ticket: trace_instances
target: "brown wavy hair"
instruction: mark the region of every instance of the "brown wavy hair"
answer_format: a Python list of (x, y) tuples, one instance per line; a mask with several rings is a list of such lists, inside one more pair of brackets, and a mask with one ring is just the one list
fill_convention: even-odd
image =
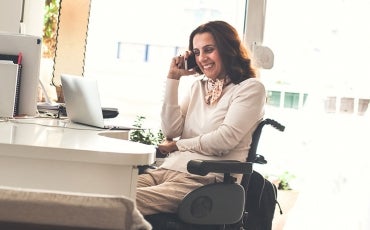
[[(192, 51), (194, 47), (193, 46), (193, 40), (195, 35), (204, 33), (208, 32), (212, 35), (216, 43), (217, 48), (220, 54), (226, 72), (232, 83), (237, 84), (247, 79), (256, 77), (256, 70), (253, 68), (251, 59), (247, 47), (242, 43), (238, 33), (235, 28), (226, 22), (222, 21), (211, 21), (197, 27), (190, 35), (189, 40), (189, 50)], [(203, 73), (198, 66), (195, 69), (197, 73), (202, 74)]]

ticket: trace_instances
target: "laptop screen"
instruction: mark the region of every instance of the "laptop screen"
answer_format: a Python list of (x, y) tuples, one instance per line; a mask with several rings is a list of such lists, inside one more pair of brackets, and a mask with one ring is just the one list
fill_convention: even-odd
[(65, 74), (61, 74), (62, 89), (65, 101), (65, 104), (68, 117), (72, 122), (74, 122), (97, 127), (104, 128), (104, 122), (98, 87), (97, 80), (92, 78), (85, 77)]

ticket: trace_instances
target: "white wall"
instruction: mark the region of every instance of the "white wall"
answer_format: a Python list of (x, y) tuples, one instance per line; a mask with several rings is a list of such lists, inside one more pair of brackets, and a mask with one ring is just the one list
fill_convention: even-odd
[(20, 28), (20, 24), (22, 9), (22, 0), (1, 0), (0, 3), (0, 32), (20, 33), (19, 32)]
[[(38, 36), (42, 37), (43, 33), (43, 25), (44, 9), (45, 1), (43, 0), (25, 0), (23, 19), (23, 22), (21, 27), (22, 29), (21, 33)], [(12, 0), (7, 0), (10, 1)]]
[[(22, 10), (23, 0), (0, 0), (0, 32), (17, 33), (27, 34), (42, 37), (43, 31), (43, 23), (44, 9), (45, 1), (39, 0), (24, 0), (24, 5), (23, 18), (22, 16)], [(21, 24), (22, 18), (23, 22)]]

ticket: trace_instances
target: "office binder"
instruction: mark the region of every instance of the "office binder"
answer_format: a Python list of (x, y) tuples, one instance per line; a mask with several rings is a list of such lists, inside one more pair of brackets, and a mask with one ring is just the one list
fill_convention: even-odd
[(13, 117), (18, 115), (19, 103), (20, 94), (21, 74), (22, 64), (21, 66), (22, 55), (21, 53), (17, 55), (0, 54), (0, 81), (2, 86), (2, 90), (0, 92), (0, 117)]

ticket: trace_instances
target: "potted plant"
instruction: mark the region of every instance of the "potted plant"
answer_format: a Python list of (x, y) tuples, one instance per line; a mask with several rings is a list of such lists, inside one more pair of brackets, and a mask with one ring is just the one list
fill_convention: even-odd
[(161, 130), (159, 130), (156, 132), (151, 129), (145, 129), (142, 127), (144, 122), (146, 118), (143, 116), (137, 116), (135, 121), (134, 122), (133, 126), (138, 128), (139, 129), (132, 130), (130, 133), (129, 140), (145, 144), (152, 145), (157, 145), (163, 141), (164, 137), (164, 136)]
[[(161, 130), (159, 130), (156, 132), (151, 129), (145, 129), (142, 127), (145, 119), (147, 119), (143, 116), (137, 116), (136, 120), (134, 122), (133, 126), (138, 128), (138, 129), (130, 131), (129, 140), (149, 145), (154, 145), (156, 146), (163, 141), (165, 137), (164, 136)], [(146, 170), (148, 168), (159, 166), (163, 161), (163, 158), (159, 158), (160, 154), (157, 150), (156, 155), (156, 160), (153, 165), (148, 165), (140, 166), (139, 169), (139, 174)]]
[(278, 187), (277, 185), (278, 190), (292, 190), (290, 183), (295, 177), (296, 176), (287, 171), (284, 171), (282, 174), (278, 175)]

